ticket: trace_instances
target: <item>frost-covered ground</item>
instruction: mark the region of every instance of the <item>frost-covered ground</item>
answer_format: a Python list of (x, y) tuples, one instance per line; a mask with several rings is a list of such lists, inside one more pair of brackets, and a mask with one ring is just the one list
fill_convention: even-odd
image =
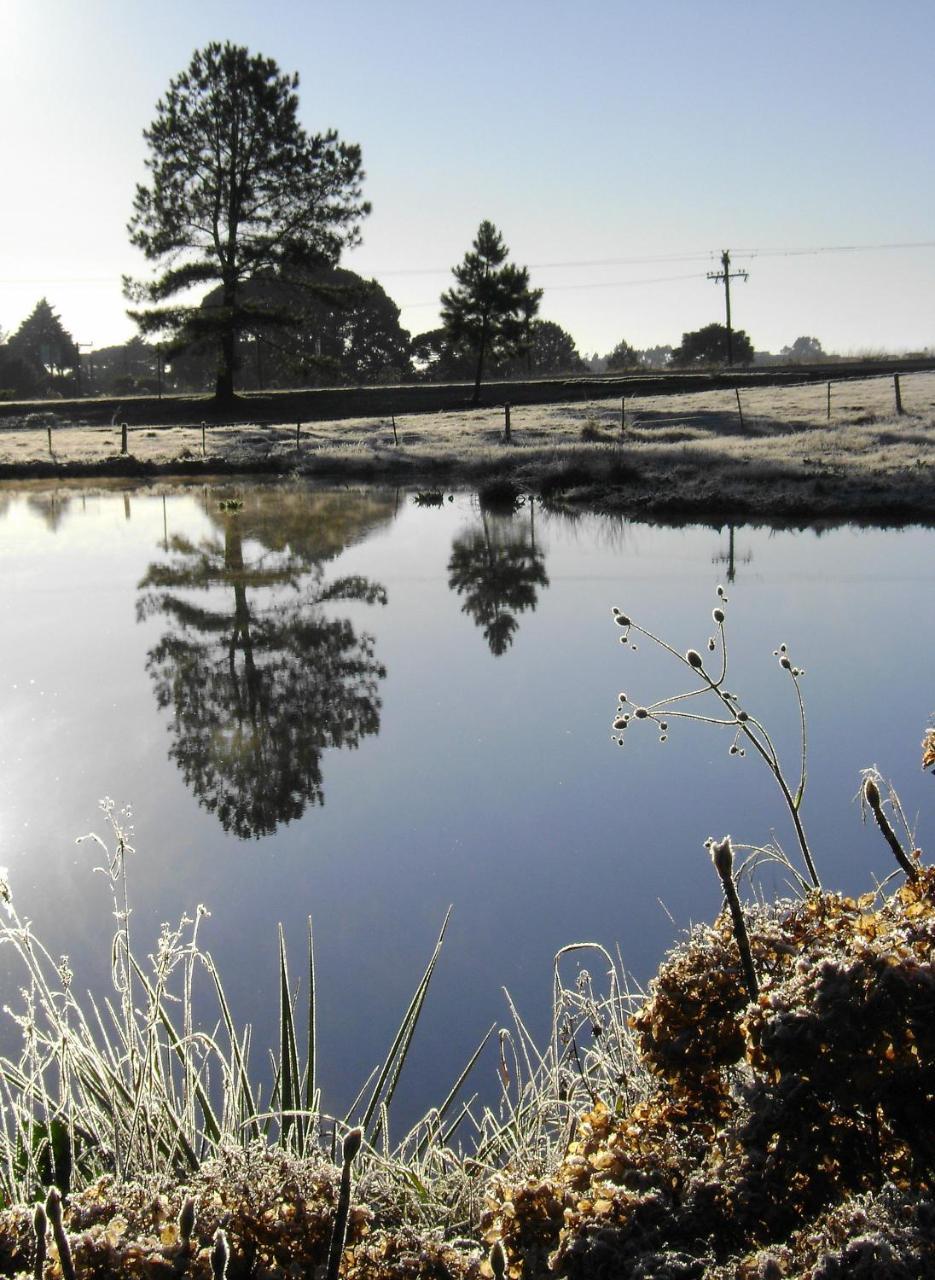
[(245, 470), (299, 472), (332, 480), (341, 477), (456, 486), (510, 476), (521, 488), (569, 501), (629, 512), (798, 519), (829, 517), (927, 519), (934, 497), (935, 372), (901, 377), (903, 414), (896, 413), (893, 378), (881, 377), (831, 384), (830, 419), (826, 384), (748, 389), (740, 394), (724, 391), (627, 399), (625, 428), (621, 430), (621, 402), (608, 400), (513, 408), (510, 439), (505, 441), (503, 408), (405, 416), (392, 419), (363, 418), (302, 424), (297, 437), (296, 424), (218, 426), (198, 427), (134, 426), (128, 434), (128, 458), (121, 457), (121, 428), (65, 423), (50, 412), (6, 421), (0, 427), (0, 478), (39, 474), (138, 473)]

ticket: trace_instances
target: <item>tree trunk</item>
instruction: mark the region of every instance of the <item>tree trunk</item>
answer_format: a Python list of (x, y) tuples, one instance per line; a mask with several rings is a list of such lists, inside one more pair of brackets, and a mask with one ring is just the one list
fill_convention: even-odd
[(220, 334), (220, 355), (217, 374), (215, 396), (216, 401), (221, 404), (230, 404), (235, 400), (234, 383), (234, 374), (236, 355), (236, 338), (233, 326), (233, 310), (236, 304), (236, 284), (225, 280), (222, 306), (226, 314), (226, 323)]
[(232, 403), (234, 399), (233, 366), (233, 350), (234, 344), (232, 335), (224, 335), (221, 340), (221, 358), (218, 369), (216, 381), (215, 398), (220, 404)]
[(483, 364), (487, 339), (487, 319), (485, 315), (483, 320), (478, 351), (478, 357), (473, 395), (472, 400), (472, 406), (478, 406), (480, 399), (480, 391), (483, 369)]

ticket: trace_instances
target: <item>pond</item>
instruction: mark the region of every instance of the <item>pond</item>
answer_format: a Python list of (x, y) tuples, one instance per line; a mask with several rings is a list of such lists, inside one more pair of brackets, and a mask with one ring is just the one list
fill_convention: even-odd
[[(729, 685), (769, 726), (797, 781), (798, 713), (790, 680), (773, 654), (782, 642), (801, 667), (809, 720), (809, 776), (803, 814), (825, 885), (861, 893), (895, 866), (877, 831), (862, 827), (855, 797), (861, 768), (874, 764), (895, 781), (920, 843), (932, 855), (932, 779), (919, 769), (919, 740), (935, 704), (930, 658), (935, 622), (935, 536), (930, 529), (773, 532), (765, 528), (654, 527), (596, 516), (567, 517), (528, 503), (510, 516), (483, 510), (474, 496), (456, 493), (422, 505), (412, 492), (230, 484), (154, 491), (8, 491), (0, 493), (0, 576), (4, 605), (0, 723), (0, 850), (17, 903), (55, 954), (68, 953), (78, 989), (107, 985), (111, 923), (107, 885), (91, 871), (100, 854), (75, 836), (105, 827), (98, 799), (133, 805), (132, 928), (141, 952), (153, 947), (160, 923), (207, 905), (200, 939), (215, 958), (237, 1018), (254, 1024), (253, 1059), (259, 1073), (277, 1027), (277, 922), (283, 922), (294, 974), (302, 973), (307, 917), (314, 919), (324, 1108), (341, 1112), (389, 1043), (451, 904), (452, 921), (400, 1095), (395, 1128), (441, 1099), (488, 1025), (509, 1020), (504, 986), (538, 1036), (547, 1034), (553, 954), (565, 944), (590, 938), (619, 953), (636, 982), (645, 983), (680, 930), (717, 914), (720, 891), (702, 842), (711, 834), (762, 845), (774, 834), (792, 856), (795, 844), (773, 780), (756, 759), (729, 755), (731, 731), (673, 720), (664, 743), (650, 723), (631, 724), (623, 751), (611, 739), (618, 692), (645, 703), (685, 687), (685, 668), (644, 640), (624, 647), (610, 609), (616, 605), (676, 647), (705, 650), (719, 583), (728, 595)], [(494, 1054), (480, 1065), (479, 1087), (494, 1090)], [(762, 892), (787, 891), (782, 875), (764, 870)]]

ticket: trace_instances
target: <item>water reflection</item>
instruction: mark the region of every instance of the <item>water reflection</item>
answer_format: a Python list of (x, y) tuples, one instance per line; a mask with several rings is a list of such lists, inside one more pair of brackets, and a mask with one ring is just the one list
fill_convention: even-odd
[(373, 637), (358, 633), (348, 618), (334, 618), (327, 606), (344, 600), (386, 605), (386, 589), (361, 576), (325, 580), (324, 561), (393, 515), (381, 499), (362, 497), (357, 505), (344, 494), (338, 510), (327, 498), (291, 503), (283, 494), (253, 493), (244, 505), (209, 512), (218, 532), (197, 543), (184, 536), (167, 535), (168, 560), (152, 563), (139, 586), (138, 619), (162, 615), (170, 627), (149, 653), (147, 663), (159, 707), (172, 709), (170, 756), (202, 805), (217, 815), (224, 830), (242, 838), (266, 836), (324, 800), (321, 754), (328, 747), (353, 748), (380, 728), (379, 683), (387, 672), (375, 658)]
[(534, 610), (538, 601), (538, 589), (549, 587), (544, 554), (535, 544), (534, 507), (530, 504), (528, 516), (498, 515), (481, 510), (481, 524), (455, 537), (448, 565), (448, 586), (464, 598), (462, 612), (468, 613), (482, 631), (493, 656), (501, 656), (510, 646), (519, 623), (515, 615), (528, 609)]
[(56, 533), (71, 505), (70, 497), (61, 495), (55, 491), (30, 494), (27, 500), (29, 508), (42, 518), (50, 532)]

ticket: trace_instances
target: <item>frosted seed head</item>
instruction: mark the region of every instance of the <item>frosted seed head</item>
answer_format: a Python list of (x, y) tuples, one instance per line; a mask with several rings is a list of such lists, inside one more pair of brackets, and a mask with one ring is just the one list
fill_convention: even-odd
[(713, 611), (712, 616), (716, 624), (722, 624), (726, 618), (723, 610), (719, 608), (715, 608)]
[(731, 839), (728, 835), (718, 842), (711, 839), (706, 843), (716, 870), (723, 881), (730, 878), (732, 873), (733, 857)]
[(881, 807), (881, 801), (879, 789), (875, 781), (872, 777), (867, 777), (864, 783), (864, 798), (871, 808), (875, 810)]
[(195, 1225), (196, 1213), (195, 1200), (189, 1195), (183, 1202), (178, 1219), (179, 1234), (183, 1243), (188, 1244), (191, 1239)]
[(696, 669), (702, 668), (703, 664), (702, 658), (698, 652), (690, 648), (685, 655), (686, 660), (690, 666)]
[(213, 1280), (225, 1280), (230, 1253), (227, 1237), (224, 1229), (220, 1228), (216, 1231), (210, 1257)]
[(342, 1152), (344, 1164), (348, 1164), (352, 1162), (358, 1153), (362, 1144), (363, 1136), (363, 1130), (359, 1127), (350, 1130), (344, 1138)]

